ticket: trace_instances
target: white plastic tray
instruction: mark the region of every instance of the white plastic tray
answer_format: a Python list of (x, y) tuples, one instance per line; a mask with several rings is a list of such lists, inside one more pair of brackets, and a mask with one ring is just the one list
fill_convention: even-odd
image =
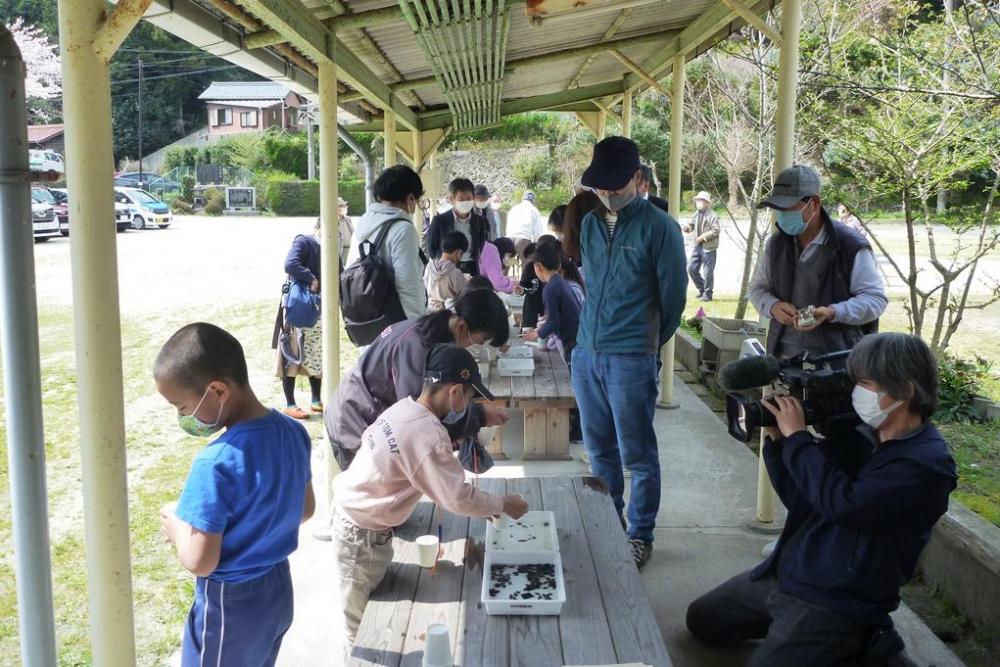
[(506, 301), (507, 305), (513, 308), (523, 308), (525, 298), (523, 294), (519, 295), (509, 294), (503, 293), (503, 300)]
[(498, 362), (497, 369), (498, 373), (501, 377), (524, 376), (533, 376), (535, 365), (533, 358), (519, 358), (501, 357)]
[[(512, 552), (495, 552), (487, 551), (484, 559), (481, 598), (488, 615), (559, 615), (566, 600), (566, 592), (560, 553), (556, 552), (518, 553)], [(554, 564), (556, 583), (556, 590), (552, 600), (510, 599), (490, 598), (491, 576), (492, 565), (523, 565), (525, 564)]]
[(525, 343), (519, 343), (513, 345), (505, 352), (500, 355), (500, 359), (525, 358), (533, 358), (533, 348)]
[(505, 515), (494, 521), (487, 522), (486, 543), (486, 551), (533, 552), (559, 551), (559, 543), (554, 513), (550, 511), (529, 511), (517, 520)]

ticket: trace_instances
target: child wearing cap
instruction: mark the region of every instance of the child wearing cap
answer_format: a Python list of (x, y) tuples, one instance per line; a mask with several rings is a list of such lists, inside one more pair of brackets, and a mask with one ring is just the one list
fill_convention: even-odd
[(476, 393), (491, 401), (493, 397), (483, 386), (476, 361), (468, 351), (453, 344), (438, 344), (428, 354), (423, 391), (417, 399), (406, 397), (389, 408), (363, 433), (361, 446), (349, 469), (335, 478), (335, 511), (333, 525), (336, 578), (346, 633), (345, 656), (350, 652), (370, 594), (381, 581), (393, 556), (393, 529), (406, 521), (424, 494), (446, 511), (470, 517), (487, 517), (504, 513), (518, 519), (528, 510), (527, 503), (518, 495), (500, 497), (487, 494), (466, 482), (464, 470), (456, 457), (445, 425), (460, 420), (469, 408)]
[(194, 600), (184, 628), (181, 667), (206, 664), (233, 667), (274, 665), (283, 637), (293, 618), (293, 593), (287, 557), (297, 548), (299, 525), (313, 514), (315, 503), (310, 474), (310, 438), (302, 424), (261, 404), (249, 385), (247, 366), (241, 345), (231, 334), (212, 324), (196, 323), (183, 327), (164, 344), (155, 361), (154, 376), (158, 391), (178, 410), (179, 427), (191, 436), (208, 437), (223, 428), (227, 431), (197, 453), (178, 503), (167, 503), (161, 510), (161, 528), (167, 540), (176, 546), (179, 561), (197, 577)]
[(426, 265), (424, 273), (424, 282), (428, 297), (428, 311), (432, 312), (450, 308), (453, 302), (466, 286), (466, 280), (464, 275), (458, 267), (460, 261), (469, 248), (468, 238), (462, 233), (458, 231), (449, 231), (444, 237), (442, 244), (442, 253), (440, 257), (432, 260)]

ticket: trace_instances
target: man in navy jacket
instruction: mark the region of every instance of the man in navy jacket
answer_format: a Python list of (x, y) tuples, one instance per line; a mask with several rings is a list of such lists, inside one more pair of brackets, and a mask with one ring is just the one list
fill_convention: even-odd
[(707, 643), (721, 645), (752, 639), (763, 639), (748, 664), (756, 666), (835, 665), (863, 657), (865, 665), (909, 664), (889, 616), (899, 605), (899, 588), (910, 580), (934, 524), (947, 510), (949, 495), (956, 485), (956, 469), (945, 441), (929, 420), (937, 407), (937, 366), (933, 355), (920, 338), (895, 332), (864, 337), (848, 358), (848, 369), (856, 384), (851, 402), (865, 425), (852, 432), (820, 440), (807, 430), (801, 404), (795, 398), (779, 397), (765, 406), (776, 416), (777, 428), (769, 428), (763, 454), (770, 479), (789, 513), (775, 551), (764, 563), (727, 581), (691, 604), (686, 618), (689, 631)]

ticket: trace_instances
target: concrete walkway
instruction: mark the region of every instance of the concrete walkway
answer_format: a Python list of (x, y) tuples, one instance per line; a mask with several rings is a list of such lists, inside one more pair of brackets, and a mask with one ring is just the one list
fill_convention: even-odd
[[(681, 667), (733, 667), (744, 663), (751, 647), (722, 651), (708, 650), (690, 637), (684, 626), (686, 608), (692, 600), (730, 576), (759, 562), (761, 548), (772, 538), (751, 530), (756, 494), (756, 456), (743, 445), (729, 437), (719, 419), (678, 377), (675, 382), (675, 400), (679, 409), (658, 411), (656, 421), (663, 475), (663, 497), (657, 524), (654, 557), (641, 573), (674, 665)], [(283, 667), (303, 665), (336, 665), (340, 638), (331, 573), (331, 546), (310, 537), (311, 524), (304, 525), (299, 549), (291, 560), (296, 593), (296, 616), (277, 663)], [(516, 459), (522, 446), (520, 414), (513, 412), (504, 443), (513, 460), (499, 463), (488, 475), (510, 477), (589, 474), (588, 468), (578, 460), (566, 463), (522, 462)], [(903, 607), (893, 616), (913, 658), (921, 665), (950, 667), (962, 664), (913, 613)], [(321, 496), (325, 464), (319, 459), (314, 464), (316, 489)], [(317, 460), (325, 450), (325, 442), (317, 443)], [(582, 447), (576, 446), (572, 452), (579, 456)]]

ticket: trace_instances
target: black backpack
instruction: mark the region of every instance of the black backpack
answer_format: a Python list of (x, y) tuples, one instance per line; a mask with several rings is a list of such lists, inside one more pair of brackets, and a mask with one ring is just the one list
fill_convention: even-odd
[(346, 331), (351, 341), (358, 346), (370, 345), (389, 325), (406, 319), (395, 285), (393, 267), (381, 257), (381, 252), (388, 230), (399, 221), (409, 223), (408, 218), (395, 218), (383, 223), (374, 241), (366, 240), (359, 244), (360, 258), (343, 270), (340, 279), (340, 305)]

